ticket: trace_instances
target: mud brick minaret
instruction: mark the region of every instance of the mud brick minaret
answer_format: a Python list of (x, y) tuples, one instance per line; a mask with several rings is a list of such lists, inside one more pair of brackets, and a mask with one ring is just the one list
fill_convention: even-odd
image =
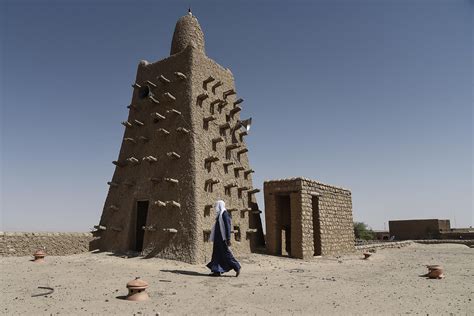
[(208, 240), (210, 229), (215, 219), (213, 205), (216, 200), (223, 199), (233, 218), (233, 249), (236, 254), (247, 253), (261, 244), (263, 239), (259, 210), (254, 196), (259, 190), (252, 185), (252, 170), (249, 165), (247, 147), (245, 143), (247, 132), (240, 119), (243, 100), (237, 96), (232, 73), (206, 56), (203, 33), (196, 18), (190, 13), (177, 20), (169, 57), (155, 63), (139, 62), (127, 121), (122, 122), (125, 131), (118, 159), (113, 162), (116, 166), (99, 225), (95, 226), (99, 249), (110, 251), (121, 251), (136, 250), (146, 256), (174, 259), (192, 263), (202, 263), (210, 259), (212, 245)]

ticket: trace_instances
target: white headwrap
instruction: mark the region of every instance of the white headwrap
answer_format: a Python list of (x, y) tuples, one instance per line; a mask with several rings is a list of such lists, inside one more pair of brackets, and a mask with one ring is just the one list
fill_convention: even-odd
[[(216, 215), (216, 220), (218, 220), (221, 234), (223, 240), (225, 240), (226, 236), (225, 231), (224, 221), (222, 216), (224, 211), (226, 211), (225, 206), (225, 202), (219, 199), (216, 203), (215, 207)], [(216, 223), (215, 222), (212, 228), (209, 240), (214, 242), (215, 232), (215, 227)]]

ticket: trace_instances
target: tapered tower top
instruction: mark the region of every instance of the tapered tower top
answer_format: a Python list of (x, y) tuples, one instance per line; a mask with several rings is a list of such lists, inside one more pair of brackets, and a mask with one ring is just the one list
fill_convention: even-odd
[(178, 19), (176, 24), (172, 41), (170, 55), (176, 54), (186, 48), (187, 46), (192, 44), (195, 48), (205, 53), (205, 46), (204, 35), (197, 19), (192, 13), (190, 9), (188, 14)]

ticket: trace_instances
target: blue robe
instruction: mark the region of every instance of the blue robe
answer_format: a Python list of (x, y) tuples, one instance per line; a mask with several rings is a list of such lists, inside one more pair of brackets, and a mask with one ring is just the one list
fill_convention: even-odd
[[(215, 230), (213, 246), (213, 250), (211, 262), (208, 263), (207, 266), (212, 272), (217, 273), (223, 273), (232, 270), (238, 271), (241, 267), (238, 261), (234, 257), (232, 253), (227, 245), (225, 240), (223, 240), (218, 221), (218, 218), (216, 218)], [(231, 239), (231, 219), (227, 211), (225, 211), (221, 214), (224, 222), (225, 236), (226, 241)]]

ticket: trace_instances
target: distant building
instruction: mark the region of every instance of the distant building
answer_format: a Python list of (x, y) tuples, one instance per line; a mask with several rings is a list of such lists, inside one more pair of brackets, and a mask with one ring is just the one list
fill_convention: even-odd
[(390, 238), (390, 232), (385, 230), (375, 230), (373, 231), (375, 235), (375, 239), (380, 240), (389, 240)]
[(443, 232), (450, 231), (450, 221), (446, 219), (442, 220), (438, 219), (414, 219), (412, 220), (395, 220), (389, 221), (389, 229), (390, 235), (395, 237), (395, 240), (407, 240), (430, 239), (441, 239), (441, 233)]

